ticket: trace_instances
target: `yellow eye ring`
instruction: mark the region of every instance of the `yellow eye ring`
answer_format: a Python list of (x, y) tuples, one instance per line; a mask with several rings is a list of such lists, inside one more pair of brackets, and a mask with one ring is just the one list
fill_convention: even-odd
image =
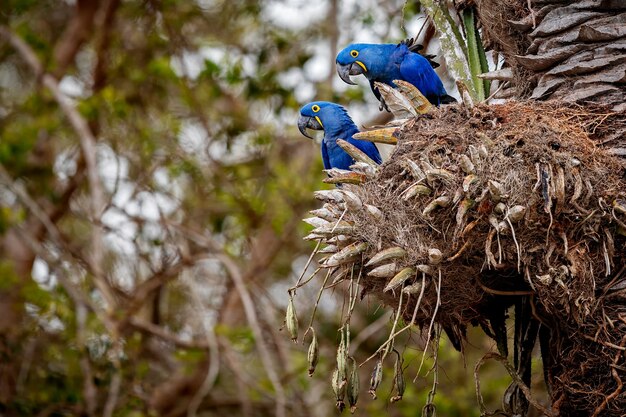
[(318, 111), (319, 113), (320, 107), (317, 105), (313, 105), (312, 107), (312, 111), (317, 113)]
[(357, 50), (352, 50), (350, 53), (350, 55), (354, 58), (358, 57), (359, 53)]

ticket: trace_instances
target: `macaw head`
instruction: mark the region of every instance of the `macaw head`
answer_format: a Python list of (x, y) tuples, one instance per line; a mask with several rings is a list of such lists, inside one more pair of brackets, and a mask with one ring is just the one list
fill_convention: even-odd
[(351, 75), (355, 75), (366, 74), (369, 70), (367, 61), (368, 62), (372, 53), (371, 49), (375, 45), (367, 44), (351, 44), (339, 52), (336, 58), (336, 65), (338, 74), (343, 81), (352, 85), (357, 85), (350, 78)]
[(298, 128), (303, 135), (309, 138), (314, 139), (308, 133), (306, 129), (333, 131), (340, 130), (344, 127), (353, 127), (354, 123), (343, 106), (331, 102), (317, 101), (304, 105), (300, 110), (300, 116), (298, 120)]

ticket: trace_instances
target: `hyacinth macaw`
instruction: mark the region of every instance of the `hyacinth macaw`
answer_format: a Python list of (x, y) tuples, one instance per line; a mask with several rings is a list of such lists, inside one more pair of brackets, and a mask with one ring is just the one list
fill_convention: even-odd
[(386, 106), (373, 82), (379, 82), (396, 87), (392, 80), (402, 80), (410, 83), (417, 87), (428, 100), (434, 105), (456, 102), (454, 98), (448, 95), (439, 77), (433, 68), (439, 65), (430, 60), (431, 56), (424, 56), (415, 52), (422, 47), (410, 39), (396, 44), (366, 44), (358, 43), (350, 45), (338, 53), (336, 60), (337, 71), (341, 79), (348, 84), (355, 84), (349, 76), (362, 74), (369, 80), (372, 91), (381, 103), (381, 109)]
[(343, 150), (337, 143), (337, 139), (343, 139), (358, 148), (378, 164), (382, 162), (381, 156), (375, 144), (371, 142), (353, 139), (353, 134), (360, 132), (344, 107), (334, 103), (322, 101), (316, 101), (304, 105), (300, 110), (300, 116), (298, 120), (298, 128), (303, 135), (312, 139), (305, 129), (309, 128), (316, 130), (324, 130), (324, 136), (321, 145), (321, 151), (324, 167), (326, 169), (336, 168), (349, 170), (350, 165), (355, 163), (354, 159)]

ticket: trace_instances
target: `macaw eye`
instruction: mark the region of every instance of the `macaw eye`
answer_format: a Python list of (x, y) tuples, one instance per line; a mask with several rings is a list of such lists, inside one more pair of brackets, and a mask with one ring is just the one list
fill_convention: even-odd
[(317, 105), (313, 105), (312, 107), (312, 111), (317, 113), (318, 111), (319, 113), (320, 107)]
[(350, 53), (350, 55), (354, 58), (358, 57), (359, 53), (357, 50), (352, 50)]

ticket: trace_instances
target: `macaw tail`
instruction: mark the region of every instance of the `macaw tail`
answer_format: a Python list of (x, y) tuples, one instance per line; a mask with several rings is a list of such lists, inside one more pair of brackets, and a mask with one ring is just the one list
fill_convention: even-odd
[(447, 94), (440, 97), (440, 104), (450, 104), (455, 103), (458, 101), (453, 97)]
[(424, 48), (423, 44), (419, 44), (415, 38), (408, 38), (400, 42), (400, 46), (402, 44), (406, 45), (410, 52), (418, 53), (428, 60), (433, 69), (437, 68), (441, 65), (433, 60), (437, 56), (432, 54), (426, 55), (421, 52)]

